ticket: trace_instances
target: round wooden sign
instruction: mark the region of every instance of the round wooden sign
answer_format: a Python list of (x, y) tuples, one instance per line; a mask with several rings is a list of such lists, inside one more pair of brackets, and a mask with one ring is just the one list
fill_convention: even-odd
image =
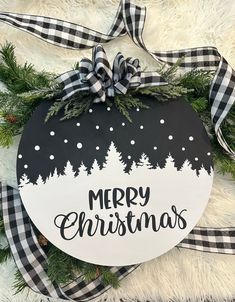
[(18, 152), (17, 171), (20, 194), (24, 205), (32, 221), (45, 237), (64, 252), (87, 262), (111, 266), (129, 265), (143, 262), (159, 256), (175, 246), (191, 231), (200, 218), (208, 202), (213, 180), (213, 169), (210, 142), (202, 123), (189, 104), (180, 98), (166, 103), (160, 103), (150, 97), (146, 102), (151, 109), (137, 109), (131, 112), (132, 124), (115, 109), (100, 103), (94, 104), (87, 114), (75, 119), (60, 121), (62, 114), (50, 119), (46, 124), (44, 120), (51, 103), (45, 102), (38, 107), (24, 129)]

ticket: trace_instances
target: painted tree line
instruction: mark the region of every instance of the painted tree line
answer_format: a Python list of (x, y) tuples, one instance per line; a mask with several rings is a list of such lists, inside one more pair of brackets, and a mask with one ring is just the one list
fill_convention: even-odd
[[(121, 175), (142, 176), (146, 175), (150, 176), (151, 173), (156, 174), (158, 171), (162, 173), (169, 173), (169, 171), (177, 173), (182, 172), (186, 172), (186, 170), (188, 174), (193, 174), (197, 177), (196, 171), (192, 170), (190, 162), (186, 159), (181, 168), (182, 169), (177, 169), (174, 164), (174, 160), (170, 154), (168, 156), (166, 159), (166, 165), (162, 168), (158, 167), (154, 168), (150, 162), (148, 157), (144, 152), (138, 162), (133, 161), (130, 169), (127, 174), (125, 171), (126, 165), (123, 160), (120, 152), (118, 152), (113, 142), (112, 141), (105, 158), (105, 162), (101, 167), (95, 158), (92, 166), (90, 170), (82, 162), (78, 170), (79, 171), (75, 171), (69, 160), (67, 163), (62, 174), (58, 174), (56, 167), (54, 171), (44, 180), (40, 174), (35, 184), (40, 185), (46, 182), (51, 179), (57, 179), (64, 176), (72, 178), (94, 177), (94, 178), (103, 176), (110, 177), (114, 175)], [(22, 187), (30, 182), (29, 178), (25, 173), (21, 178), (19, 186)], [(198, 176), (204, 174), (209, 175), (202, 165), (199, 171)]]

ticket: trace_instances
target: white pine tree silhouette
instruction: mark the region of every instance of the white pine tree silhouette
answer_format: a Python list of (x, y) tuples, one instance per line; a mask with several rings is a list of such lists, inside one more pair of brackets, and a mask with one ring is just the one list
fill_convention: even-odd
[(128, 173), (130, 174), (131, 173), (135, 172), (138, 167), (135, 161), (133, 161), (133, 162)]
[(106, 156), (105, 159), (105, 164), (103, 165), (103, 169), (105, 169), (107, 173), (123, 173), (124, 169), (125, 169), (126, 165), (123, 161), (122, 157), (120, 152), (118, 152), (113, 142), (111, 142), (111, 143)]
[(170, 153), (169, 154), (167, 158), (166, 157), (166, 162), (164, 168), (169, 168), (167, 169), (174, 168), (175, 168), (174, 160)]
[(58, 179), (59, 176), (57, 168), (56, 167), (54, 171), (51, 175), (51, 177), (57, 177)]
[(26, 185), (30, 183), (30, 181), (27, 175), (24, 173), (21, 178), (20, 181), (19, 187), (24, 187)]
[(81, 164), (78, 171), (79, 171), (79, 173), (78, 177), (81, 177), (85, 175), (86, 177), (88, 175), (88, 171), (86, 166), (85, 166), (83, 162), (81, 162)]
[(185, 171), (187, 169), (191, 169), (192, 167), (192, 166), (188, 159), (186, 159), (180, 169), (180, 171)]
[(36, 183), (37, 185), (41, 185), (45, 183), (41, 175), (39, 175), (37, 180)]
[(192, 169), (192, 165), (188, 159), (186, 159), (181, 168), (180, 171), (182, 174), (183, 175), (188, 175), (186, 176), (190, 179), (191, 177), (195, 177), (197, 178), (198, 176), (196, 172), (197, 171)]
[(67, 176), (73, 176), (74, 178), (75, 172), (73, 169), (73, 167), (70, 162), (71, 161), (68, 161), (64, 169), (64, 174)]
[(198, 173), (198, 176), (201, 177), (207, 177), (208, 175), (208, 173), (204, 167), (203, 163)]
[(141, 155), (141, 157), (138, 163), (137, 164), (138, 167), (147, 167), (147, 169), (152, 169), (153, 167), (149, 160), (148, 156), (144, 153)]
[(94, 175), (99, 173), (100, 171), (100, 165), (99, 165), (97, 160), (95, 159), (91, 168), (90, 173), (91, 174), (93, 174)]

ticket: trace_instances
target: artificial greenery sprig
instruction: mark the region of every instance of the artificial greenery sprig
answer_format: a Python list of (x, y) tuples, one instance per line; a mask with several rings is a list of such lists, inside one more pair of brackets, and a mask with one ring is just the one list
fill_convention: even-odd
[(52, 74), (45, 72), (36, 72), (32, 64), (26, 63), (23, 65), (18, 64), (17, 61), (14, 50), (14, 46), (10, 43), (5, 43), (7, 44), (3, 45), (0, 51), (1, 60), (0, 65), (0, 80), (5, 83), (10, 91), (17, 94), (29, 91), (50, 88), (54, 80), (52, 79), (54, 78)]
[(86, 281), (89, 282), (99, 277), (101, 278), (101, 282), (105, 285), (110, 285), (115, 288), (119, 286), (117, 276), (111, 272), (109, 267), (100, 266), (82, 261), (75, 258), (66, 254), (56, 247), (50, 243), (48, 245), (48, 259), (47, 274), (51, 281), (55, 281), (59, 284), (65, 284), (69, 282), (74, 281), (78, 275), (82, 274), (82, 278)]

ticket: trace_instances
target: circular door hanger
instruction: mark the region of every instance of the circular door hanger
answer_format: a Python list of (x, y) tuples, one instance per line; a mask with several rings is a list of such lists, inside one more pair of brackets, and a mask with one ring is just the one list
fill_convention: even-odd
[(115, 109), (102, 104), (94, 104), (87, 114), (75, 119), (60, 121), (62, 114), (44, 122), (50, 103), (42, 103), (37, 109), (26, 126), (19, 146), (17, 164), (18, 183), (23, 203), (32, 221), (44, 236), (56, 246), (68, 254), (87, 262), (111, 266), (129, 265), (143, 262), (163, 254), (183, 240), (199, 220), (207, 204), (212, 186), (213, 174), (211, 148), (207, 134), (198, 116), (182, 98), (162, 104), (150, 98), (146, 102), (152, 109), (136, 109), (131, 112), (132, 124)]

